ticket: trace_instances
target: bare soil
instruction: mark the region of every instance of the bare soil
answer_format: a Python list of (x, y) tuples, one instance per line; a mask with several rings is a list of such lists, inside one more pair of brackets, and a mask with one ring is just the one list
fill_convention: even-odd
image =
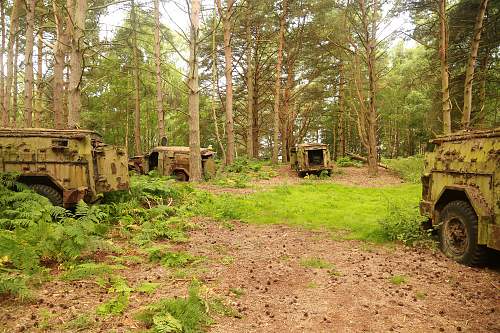
[[(160, 283), (161, 287), (151, 296), (132, 292), (129, 307), (121, 317), (100, 317), (95, 315), (95, 308), (113, 296), (92, 281), (68, 282), (55, 280), (44, 285), (36, 302), (25, 305), (7, 298), (0, 302), (0, 321), (5, 332), (71, 332), (77, 330), (63, 327), (68, 321), (88, 312), (93, 324), (86, 328), (85, 332), (124, 332), (144, 328), (133, 316), (137, 310), (156, 300), (167, 297), (184, 296), (193, 275), (205, 283), (214, 295), (221, 297), (239, 314), (235, 317), (218, 317), (215, 324), (208, 328), (208, 332), (455, 332), (500, 332), (500, 273), (490, 268), (469, 268), (452, 262), (436, 251), (409, 248), (398, 245), (384, 246), (355, 241), (336, 241), (326, 232), (317, 232), (282, 226), (257, 226), (233, 222), (233, 229), (209, 220), (196, 220), (198, 228), (191, 233), (190, 243), (175, 245), (175, 249), (186, 250), (205, 259), (201, 264), (186, 271), (187, 276), (180, 277), (171, 269), (149, 263), (127, 264), (127, 269), (119, 272), (133, 288), (147, 281)], [(311, 268), (304, 264), (305, 259), (319, 259), (330, 264), (328, 268)], [(405, 281), (398, 285), (392, 282), (394, 275)]]

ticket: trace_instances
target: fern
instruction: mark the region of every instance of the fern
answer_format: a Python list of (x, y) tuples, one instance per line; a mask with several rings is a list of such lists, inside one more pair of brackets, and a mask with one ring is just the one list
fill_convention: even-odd
[(30, 300), (33, 296), (30, 290), (27, 285), (27, 277), (19, 275), (15, 275), (11, 274), (3, 273), (0, 272), (0, 295), (10, 295), (15, 297), (22, 301)]
[(199, 296), (200, 290), (200, 284), (193, 282), (189, 289), (189, 296), (186, 298), (164, 299), (150, 305), (141, 311), (136, 315), (136, 319), (140, 320), (148, 326), (152, 326), (154, 332), (174, 332), (172, 333), (182, 332), (189, 333), (202, 332), (204, 327), (211, 323), (211, 319), (208, 312), (210, 305)]

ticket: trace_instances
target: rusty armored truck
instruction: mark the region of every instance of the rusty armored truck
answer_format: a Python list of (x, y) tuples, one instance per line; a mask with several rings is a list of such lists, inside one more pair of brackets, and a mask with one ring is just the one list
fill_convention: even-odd
[[(152, 149), (150, 153), (144, 156), (133, 157), (130, 161), (131, 168), (140, 173), (146, 173), (155, 170), (162, 176), (174, 176), (179, 181), (187, 181), (190, 179), (189, 164), (189, 160), (190, 148), (183, 146), (159, 146)], [(214, 160), (215, 152), (209, 148), (201, 148), (201, 154), (202, 170), (204, 177), (209, 178), (215, 174), (216, 170), (215, 162)]]
[(460, 263), (468, 265), (476, 265), (485, 261), (487, 248), (500, 250), (500, 128), (486, 131), (464, 131), (446, 136), (440, 136), (430, 142), (435, 146), (433, 152), (427, 153), (422, 181), (423, 187), (420, 208), (421, 214), (428, 217), (433, 226), (438, 232), (441, 248), (444, 254)]
[(291, 166), (298, 174), (301, 178), (307, 174), (321, 174), (322, 171), (326, 171), (330, 175), (333, 168), (328, 147), (328, 144), (316, 143), (310, 143), (306, 144), (299, 144), (292, 148), (290, 152), (290, 162)]
[(19, 181), (28, 185), (36, 192), (48, 198), (53, 204), (71, 208), (82, 199), (89, 203), (96, 201), (101, 193), (119, 190), (125, 190), (129, 188), (128, 161), (126, 151), (122, 148), (104, 144), (101, 137), (97, 133), (86, 130), (23, 129), (0, 128), (0, 172), (10, 172), (19, 174)]

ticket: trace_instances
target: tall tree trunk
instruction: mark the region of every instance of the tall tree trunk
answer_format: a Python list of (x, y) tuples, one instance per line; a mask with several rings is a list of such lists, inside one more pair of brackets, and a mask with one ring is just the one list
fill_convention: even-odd
[(36, 0), (27, 0), (26, 5), (26, 42), (24, 58), (25, 58), (25, 79), (24, 90), (25, 92), (24, 97), (25, 109), (24, 118), (26, 127), (32, 127), (33, 109), (33, 83), (34, 79), (33, 66), (33, 56), (34, 34), (34, 14), (35, 10)]
[(226, 161), (226, 152), (220, 136), (218, 120), (216, 106), (216, 100), (218, 89), (217, 90), (218, 82), (217, 59), (216, 28), (217, 30), (217, 11), (216, 9), (217, 5), (215, 0), (214, 3), (213, 17), (212, 36), (212, 83), (211, 106), (212, 116), (216, 138), (220, 150), (222, 154), (223, 161)]
[(34, 126), (38, 128), (40, 125), (40, 121), (42, 117), (43, 111), (43, 28), (44, 27), (40, 26), (37, 37), (37, 88), (36, 93), (37, 91), (36, 109), (34, 115)]
[(339, 92), (338, 104), (339, 108), (338, 117), (337, 129), (338, 145), (336, 156), (339, 157), (344, 157), (346, 153), (345, 125), (345, 86), (344, 67), (344, 63), (342, 60), (339, 65), (339, 86), (338, 90)]
[(449, 89), (449, 72), (447, 58), (448, 40), (447, 21), (446, 4), (446, 0), (439, 0), (439, 10), (438, 10), (440, 22), (439, 52), (440, 57), (441, 69), (441, 79), (442, 101), (443, 132), (445, 134), (451, 133), (451, 103)]
[(484, 18), (488, 2), (488, 0), (481, 0), (479, 11), (476, 20), (474, 28), (474, 33), (473, 38), (471, 43), (470, 52), (467, 65), (466, 72), (464, 88), (464, 101), (462, 113), (462, 125), (464, 129), (470, 128), (470, 123), (472, 104), (472, 87), (476, 62), (483, 25)]
[(78, 128), (80, 123), (81, 103), (81, 82), (83, 71), (82, 63), (83, 61), (83, 41), (85, 29), (85, 24), (87, 9), (87, 0), (68, 0), (68, 2), (72, 2), (71, 22), (68, 22), (70, 34), (70, 45), (71, 49), (70, 64), (69, 90), (68, 103), (68, 128)]
[(56, 40), (53, 45), (54, 62), (53, 71), (53, 98), (54, 124), (56, 129), (60, 129), (64, 128), (64, 77), (65, 59), (67, 40), (64, 27), (63, 14), (63, 9), (58, 6), (57, 1), (53, 1), (54, 16), (56, 28)]
[(164, 114), (163, 107), (163, 93), (162, 89), (161, 68), (161, 53), (160, 24), (160, 17), (159, 0), (154, 0), (155, 24), (155, 32), (154, 36), (155, 40), (155, 51), (156, 73), (156, 86), (157, 94), (156, 98), (157, 102), (157, 118), (159, 138), (159, 142), (161, 142), (165, 136)]
[(368, 171), (370, 176), (377, 176), (378, 172), (377, 145), (377, 128), (376, 93), (376, 34), (378, 6), (377, 0), (374, 1), (373, 6), (371, 28), (368, 19), (369, 15), (364, 0), (360, 0), (360, 6), (364, 29), (364, 43), (368, 72), (369, 94), (369, 105), (367, 109), (366, 122), (366, 147), (368, 155)]
[[(11, 112), (13, 117), (15, 117), (15, 111), (11, 110), (12, 92), (13, 81), (14, 71), (14, 64), (15, 42), (17, 31), (19, 19), (19, 10), (20, 0), (14, 0), (11, 13), (10, 20), (9, 38), (8, 43), (7, 50), (7, 72), (5, 90), (4, 98), (3, 102), (4, 108), (7, 113)], [(10, 125), (9, 117), (7, 117), (6, 127)], [(15, 121), (13, 121), (13, 126), (15, 126)]]
[(190, 16), (191, 20), (190, 35), (190, 44), (189, 69), (188, 82), (189, 94), (188, 98), (189, 122), (190, 170), (190, 181), (200, 181), (202, 178), (201, 151), (200, 146), (200, 135), (199, 112), (199, 88), (198, 65), (197, 61), (199, 24), (201, 7), (200, 0), (191, 0), (191, 11)]
[(223, 26), (225, 66), (226, 90), (226, 101), (225, 105), (226, 109), (226, 131), (227, 141), (226, 164), (228, 165), (233, 163), (235, 155), (234, 121), (233, 120), (233, 91), (232, 72), (233, 68), (232, 61), (232, 49), (231, 45), (232, 27), (232, 18), (234, 6), (234, 0), (226, 0), (226, 11), (223, 12), (221, 1), (217, 0), (216, 2), (219, 13), (223, 20)]
[(289, 159), (289, 153), (291, 138), (293, 131), (291, 127), (291, 104), (292, 92), (294, 84), (294, 61), (289, 54), (287, 61), (286, 67), (287, 75), (287, 80), (284, 88), (283, 105), (283, 110), (281, 115), (282, 121), (282, 129), (281, 133), (282, 137), (282, 156), (283, 162), (288, 163)]
[(274, 105), (274, 110), (273, 143), (272, 162), (277, 164), (279, 160), (279, 144), (280, 122), (280, 110), (281, 80), (281, 76), (283, 56), (283, 51), (285, 35), (285, 23), (288, 12), (288, 0), (282, 0), (282, 14), (280, 17), (280, 24), (278, 40), (278, 50), (277, 54), (276, 75), (275, 82)]
[(1, 39), (0, 62), (0, 102), (2, 110), (2, 126), (7, 127), (9, 122), (9, 118), (8, 109), (5, 108), (5, 102), (4, 104), (5, 95), (4, 72), (4, 57), (6, 36), (5, 25), (5, 0), (0, 0), (0, 13), (1, 35)]
[(485, 123), (485, 119), (486, 111), (485, 113), (486, 99), (486, 85), (488, 73), (488, 64), (489, 60), (490, 50), (487, 50), (485, 53), (481, 63), (480, 79), (479, 86), (479, 100), (478, 107), (476, 113), (477, 123), (479, 127), (484, 127)]
[(259, 157), (260, 144), (259, 137), (259, 103), (259, 79), (259, 54), (258, 56), (259, 47), (260, 29), (257, 25), (256, 29), (255, 40), (254, 53), (253, 62), (254, 60), (253, 73), (253, 86), (254, 94), (253, 92), (252, 122), (252, 145), (253, 151), (252, 155), (255, 159)]
[(133, 33), (132, 35), (133, 59), (134, 92), (134, 134), (134, 141), (135, 155), (142, 155), (141, 134), (140, 93), (139, 70), (137, 36), (137, 26), (135, 2), (131, 0), (131, 17)]
[(17, 122), (18, 114), (18, 66), (19, 44), (19, 40), (16, 34), (16, 38), (14, 51), (14, 59), (13, 61), (14, 65), (12, 85), (13, 89), (12, 90), (12, 124), (11, 124), (14, 128), (18, 126), (18, 120)]
[(252, 29), (250, 19), (250, 14), (251, 10), (249, 10), (246, 30), (247, 48), (247, 92), (248, 90), (247, 99), (247, 151), (247, 155), (249, 158), (253, 157), (253, 132), (252, 127), (253, 117), (254, 109), (253, 111), (254, 103), (254, 82), (253, 59), (252, 54), (253, 50), (252, 33)]

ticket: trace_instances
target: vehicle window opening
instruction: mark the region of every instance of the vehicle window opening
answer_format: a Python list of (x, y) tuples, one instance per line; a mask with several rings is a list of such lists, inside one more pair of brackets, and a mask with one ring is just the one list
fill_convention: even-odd
[(308, 153), (308, 159), (309, 165), (323, 165), (324, 163), (324, 161), (323, 150), (319, 149), (321, 150), (309, 150)]
[(158, 152), (154, 152), (150, 154), (148, 160), (149, 158), (149, 170), (153, 170), (157, 169), (158, 165), (158, 158), (159, 154)]

